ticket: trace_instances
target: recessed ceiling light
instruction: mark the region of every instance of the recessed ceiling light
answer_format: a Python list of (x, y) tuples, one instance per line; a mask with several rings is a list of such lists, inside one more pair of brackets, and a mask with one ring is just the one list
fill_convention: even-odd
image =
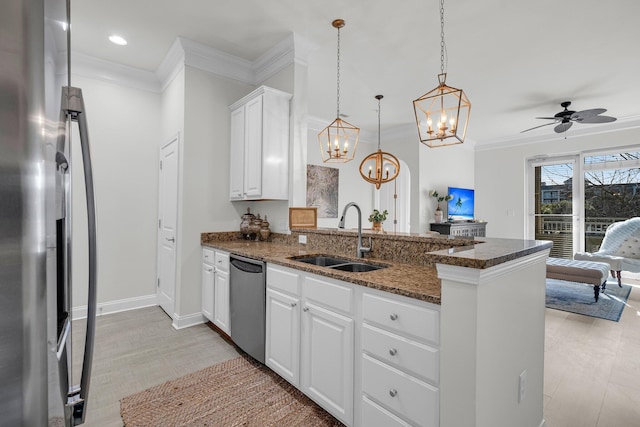
[(110, 37), (109, 35), (109, 40), (114, 44), (122, 46), (127, 45), (127, 41), (122, 37), (117, 35), (111, 35)]

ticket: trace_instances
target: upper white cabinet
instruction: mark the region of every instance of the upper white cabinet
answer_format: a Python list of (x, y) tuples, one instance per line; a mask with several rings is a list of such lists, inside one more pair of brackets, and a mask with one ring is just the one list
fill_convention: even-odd
[(289, 146), (289, 115), (291, 94), (267, 87), (262, 86), (230, 106), (231, 113), (230, 140), (230, 200), (258, 200), (263, 199), (288, 200)]

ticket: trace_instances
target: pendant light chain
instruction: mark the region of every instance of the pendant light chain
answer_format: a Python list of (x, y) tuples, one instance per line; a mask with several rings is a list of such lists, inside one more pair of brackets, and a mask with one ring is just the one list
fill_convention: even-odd
[(340, 29), (338, 26), (337, 31), (338, 29), (337, 46), (337, 112), (336, 117), (339, 118), (340, 116)]
[(380, 96), (377, 96), (378, 102), (378, 150), (380, 150), (380, 145), (381, 135), (380, 137), (381, 129), (381, 124), (380, 126), (381, 120), (381, 101), (382, 95), (378, 95)]
[(441, 34), (440, 32), (441, 40), (441, 74), (444, 74), (445, 66), (445, 53), (444, 30), (444, 0), (440, 0), (440, 7), (441, 29)]

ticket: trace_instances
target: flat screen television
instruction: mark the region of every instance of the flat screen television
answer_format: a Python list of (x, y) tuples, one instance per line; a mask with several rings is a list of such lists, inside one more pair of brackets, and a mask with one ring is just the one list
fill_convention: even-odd
[(452, 222), (459, 221), (468, 221), (474, 219), (474, 189), (469, 189), (454, 187), (448, 187), (448, 194), (454, 197), (448, 202), (447, 209), (448, 221)]

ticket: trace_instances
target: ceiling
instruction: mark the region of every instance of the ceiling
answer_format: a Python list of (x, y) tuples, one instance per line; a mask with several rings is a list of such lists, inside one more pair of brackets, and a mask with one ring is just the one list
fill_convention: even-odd
[[(178, 35), (247, 60), (254, 60), (293, 32), (315, 46), (309, 56), (309, 115), (333, 121), (336, 109), (336, 63), (337, 31), (330, 25), (334, 18), (343, 18), (347, 24), (341, 31), (341, 111), (350, 123), (370, 131), (377, 130), (376, 94), (383, 94), (381, 113), (382, 128), (387, 131), (415, 125), (412, 101), (437, 86), (437, 75), (440, 71), (440, 27), (438, 0), (326, 0), (322, 1), (288, 0), (72, 0), (72, 50), (92, 56), (154, 72)], [(593, 129), (637, 123), (640, 118), (640, 47), (639, 2), (635, 0), (482, 0), (448, 0), (445, 5), (445, 36), (447, 56), (448, 85), (464, 89), (472, 104), (467, 139), (479, 145), (520, 139), (524, 136), (554, 137), (552, 125), (521, 135), (522, 130), (546, 123), (534, 117), (552, 115), (561, 110), (560, 102), (570, 100), (574, 110), (604, 108), (619, 121), (609, 125), (575, 124), (566, 136), (588, 127)], [(123, 36), (130, 42), (124, 47), (113, 45), (107, 39), (113, 32)]]

